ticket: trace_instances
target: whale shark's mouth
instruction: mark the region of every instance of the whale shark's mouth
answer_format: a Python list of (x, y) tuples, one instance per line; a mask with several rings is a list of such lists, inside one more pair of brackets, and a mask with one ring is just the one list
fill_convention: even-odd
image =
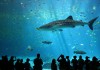
[(38, 30), (40, 30), (40, 28), (35, 28)]

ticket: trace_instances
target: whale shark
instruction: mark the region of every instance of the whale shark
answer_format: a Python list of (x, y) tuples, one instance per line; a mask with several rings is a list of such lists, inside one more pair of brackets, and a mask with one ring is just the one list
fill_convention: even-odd
[(66, 19), (62, 20), (57, 20), (49, 23), (41, 26), (35, 29), (39, 30), (48, 31), (52, 31), (61, 30), (63, 28), (75, 28), (77, 26), (81, 26), (88, 25), (91, 30), (93, 30), (93, 24), (97, 19), (98, 17), (93, 18), (93, 19), (88, 22), (83, 22), (81, 19), (80, 21), (74, 20), (72, 16), (67, 17)]

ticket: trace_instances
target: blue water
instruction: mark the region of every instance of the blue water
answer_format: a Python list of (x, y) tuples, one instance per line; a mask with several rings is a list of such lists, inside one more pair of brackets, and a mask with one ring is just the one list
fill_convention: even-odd
[[(95, 57), (100, 58), (100, 54), (99, 56), (100, 50), (100, 28), (100, 1), (98, 0), (0, 0), (0, 56), (5, 55), (11, 56), (12, 55), (20, 57), (35, 57), (37, 53), (40, 53), (42, 58), (44, 62), (49, 61), (53, 58), (58, 58), (60, 54), (62, 54), (70, 56), (71, 59), (74, 55), (79, 56), (79, 54), (74, 54), (73, 52), (76, 50), (81, 50), (86, 52), (87, 53), (83, 55), (82, 54), (83, 58), (88, 55), (90, 57), (97, 56)], [(99, 16), (99, 18), (95, 21), (93, 26), (95, 30), (91, 31), (90, 28), (87, 26), (89, 25), (82, 26), (78, 26), (74, 28), (64, 28), (63, 31), (49, 32), (51, 31), (38, 31), (36, 28), (53, 21), (63, 19), (65, 19), (72, 14), (74, 20), (81, 20), (85, 22), (89, 22), (92, 19), (98, 16)], [(45, 44), (41, 42), (46, 40), (46, 41), (50, 41), (53, 43), (49, 44)], [(33, 50), (28, 50), (28, 48), (30, 48)]]

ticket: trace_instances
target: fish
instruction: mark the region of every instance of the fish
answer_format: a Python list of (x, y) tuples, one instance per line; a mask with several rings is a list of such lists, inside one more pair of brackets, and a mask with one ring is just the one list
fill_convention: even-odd
[(70, 16), (63, 20), (58, 20), (50, 22), (35, 29), (37, 29), (37, 30), (50, 31), (54, 31), (64, 28), (75, 28), (77, 26), (81, 26), (88, 25), (91, 30), (93, 30), (93, 24), (97, 19), (98, 17), (93, 18), (93, 19), (88, 22), (86, 22), (74, 20), (72, 16), (70, 14)]
[(33, 51), (33, 48), (29, 45), (27, 48), (28, 51)]
[(86, 54), (86, 52), (81, 50), (76, 50), (75, 49), (74, 54)]
[(49, 41), (42, 41), (42, 43), (47, 44), (51, 44), (53, 42)]

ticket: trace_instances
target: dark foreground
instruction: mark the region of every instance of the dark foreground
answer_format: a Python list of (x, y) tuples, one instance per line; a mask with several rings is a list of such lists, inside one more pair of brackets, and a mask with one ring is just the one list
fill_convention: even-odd
[(91, 61), (87, 55), (84, 61), (83, 57), (82, 59), (82, 55), (81, 57), (80, 55), (78, 59), (77, 56), (73, 56), (73, 59), (71, 60), (70, 61), (69, 56), (64, 57), (64, 55), (60, 55), (57, 59), (51, 59), (53, 60), (49, 63), (45, 63), (44, 65), (42, 58), (41, 59), (40, 54), (37, 54), (36, 58), (33, 58), (35, 59), (31, 62), (33, 62), (33, 67), (30, 63), (30, 59), (28, 57), (24, 63), (23, 60), (24, 59), (20, 59), (18, 58), (17, 60), (15, 56), (11, 56), (9, 60), (8, 57), (9, 56), (2, 56), (0, 62), (0, 70), (100, 70), (100, 60), (99, 60), (94, 56)]

